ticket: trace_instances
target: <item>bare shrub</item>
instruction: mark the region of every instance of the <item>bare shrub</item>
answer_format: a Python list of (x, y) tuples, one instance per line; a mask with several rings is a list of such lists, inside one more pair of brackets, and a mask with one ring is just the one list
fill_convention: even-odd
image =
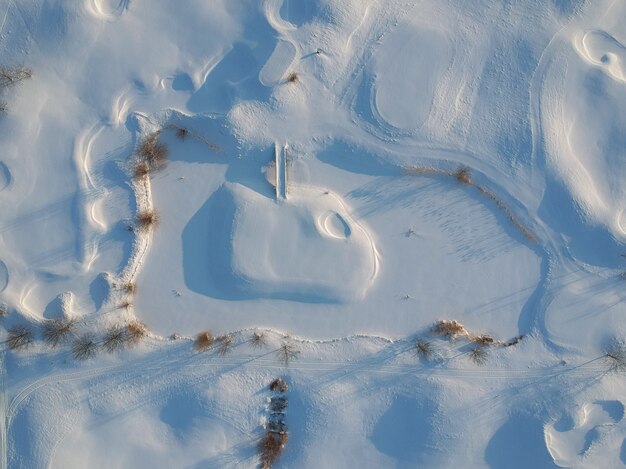
[(261, 469), (268, 469), (273, 466), (280, 456), (288, 439), (288, 433), (277, 433), (269, 431), (264, 436), (259, 443), (258, 448), (261, 461)]
[(621, 372), (626, 371), (626, 346), (617, 344), (610, 346), (605, 355), (609, 362), (611, 371), (619, 371)]
[(8, 329), (8, 337), (6, 343), (7, 347), (11, 350), (17, 350), (28, 347), (30, 345), (31, 345), (34, 339), (34, 335), (32, 330), (29, 326), (25, 325), (15, 325)]
[(197, 351), (201, 352), (205, 351), (210, 348), (213, 344), (215, 339), (213, 335), (208, 331), (204, 331), (199, 333), (196, 337), (194, 342), (194, 346)]
[(125, 292), (126, 293), (131, 294), (135, 294), (137, 290), (137, 286), (136, 283), (132, 282), (127, 282), (120, 285), (119, 288)]
[(504, 346), (513, 346), (518, 344), (524, 337), (524, 335), (520, 335), (513, 338), (505, 343), (504, 342)]
[(493, 345), (496, 343), (492, 337), (488, 335), (482, 335), (478, 336), (472, 336), (470, 340), (480, 346), (484, 346)]
[(441, 320), (435, 324), (433, 330), (436, 334), (455, 339), (460, 336), (465, 336), (468, 334), (465, 328), (462, 324), (455, 320)]
[(470, 169), (468, 167), (464, 166), (460, 166), (453, 174), (454, 177), (461, 183), (470, 185), (472, 184), (471, 173)]
[(44, 342), (53, 347), (56, 347), (59, 343), (69, 339), (73, 335), (76, 323), (76, 320), (65, 318), (59, 318), (46, 321), (43, 326), (42, 331), (42, 335)]
[(216, 340), (218, 343), (218, 352), (220, 356), (224, 356), (231, 352), (232, 348), (234, 344), (234, 337), (230, 334), (226, 334), (218, 337)]
[(286, 397), (280, 396), (278, 397), (272, 397), (270, 400), (270, 411), (273, 413), (283, 413), (284, 411), (288, 406), (288, 401)]
[(158, 169), (162, 168), (166, 165), (169, 154), (168, 147), (163, 143), (159, 141), (160, 132), (158, 131), (149, 135), (140, 143), (138, 151), (139, 157), (149, 165), (153, 169)]
[(108, 329), (104, 336), (103, 341), (103, 345), (106, 351), (110, 353), (124, 349), (126, 344), (128, 340), (127, 333), (128, 335), (127, 329), (121, 327), (115, 326)]
[(288, 83), (296, 83), (299, 81), (299, 77), (298, 73), (294, 72), (293, 72), (288, 75), (287, 80)]
[(270, 418), (268, 422), (267, 427), (270, 432), (279, 433), (286, 433), (287, 429), (285, 422), (281, 419), (274, 419)]
[(73, 355), (75, 359), (80, 360), (86, 360), (92, 358), (96, 355), (98, 345), (97, 344), (95, 336), (90, 333), (88, 333), (78, 338), (73, 342), (71, 350)]
[(143, 161), (139, 161), (135, 164), (134, 168), (133, 175), (135, 179), (141, 179), (145, 177), (149, 174), (150, 170), (150, 168), (147, 162)]
[(122, 309), (126, 309), (126, 310), (130, 309), (133, 305), (131, 301), (127, 299), (124, 299), (118, 306), (118, 308)]
[(5, 317), (8, 313), (8, 305), (4, 303), (0, 303), (0, 317)]
[(142, 231), (148, 231), (153, 228), (157, 226), (159, 222), (159, 217), (154, 209), (146, 209), (141, 211), (137, 214), (136, 221), (138, 228)]
[(24, 80), (32, 77), (32, 71), (28, 68), (23, 66), (19, 66), (11, 68), (4, 66), (0, 66), (0, 90), (16, 84)]
[(175, 134), (177, 138), (184, 141), (188, 134), (188, 130), (185, 128), (181, 127), (177, 127), (175, 131)]
[(476, 365), (481, 366), (485, 364), (487, 359), (487, 348), (480, 346), (476, 346), (470, 350), (469, 355), (470, 358)]
[(136, 345), (140, 341), (147, 336), (148, 330), (145, 324), (141, 322), (137, 321), (133, 321), (126, 325), (126, 338), (127, 342), (131, 345)]
[(276, 378), (271, 382), (269, 387), (270, 391), (274, 392), (277, 390), (282, 393), (286, 392), (288, 389), (288, 385), (285, 381), (280, 378)]
[(417, 356), (428, 360), (432, 354), (432, 344), (429, 342), (418, 338), (415, 342), (415, 352)]
[(301, 351), (292, 343), (286, 340), (280, 347), (277, 352), (279, 358), (285, 366), (288, 366), (289, 362), (297, 358)]
[(253, 348), (259, 349), (266, 345), (266, 338), (263, 332), (261, 332), (255, 331), (252, 335), (250, 341), (251, 344)]

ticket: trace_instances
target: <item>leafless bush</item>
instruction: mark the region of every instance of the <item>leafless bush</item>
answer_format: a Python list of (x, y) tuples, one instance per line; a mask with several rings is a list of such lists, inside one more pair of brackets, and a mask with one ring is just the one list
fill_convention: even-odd
[(460, 336), (466, 336), (467, 332), (465, 328), (462, 324), (455, 320), (441, 320), (435, 324), (433, 330), (436, 334), (451, 338), (456, 338)]
[(133, 175), (135, 179), (141, 179), (145, 177), (149, 174), (150, 170), (149, 164), (144, 161), (137, 161), (134, 167)]
[(19, 66), (11, 68), (4, 66), (0, 66), (0, 90), (16, 84), (24, 80), (32, 77), (32, 71), (28, 68), (23, 66)]
[(280, 396), (278, 397), (272, 397), (270, 400), (270, 411), (273, 413), (283, 413), (284, 411), (288, 406), (288, 401), (286, 397)]
[(504, 346), (513, 346), (518, 344), (524, 337), (524, 335), (519, 335), (521, 336), (517, 336), (504, 343)]
[(469, 352), (469, 357), (476, 365), (481, 366), (485, 364), (487, 359), (487, 349), (482, 346), (474, 346)]
[(285, 366), (289, 366), (288, 365), (290, 361), (297, 358), (301, 351), (291, 342), (285, 341), (279, 348), (277, 353), (279, 358)]
[(181, 140), (185, 140), (188, 134), (188, 130), (185, 128), (181, 127), (177, 127), (175, 131), (176, 137)]
[(478, 336), (472, 336), (470, 340), (480, 346), (484, 346), (493, 345), (497, 343), (491, 336), (487, 335), (482, 335)]
[(5, 317), (8, 313), (8, 305), (4, 303), (0, 303), (0, 317)]
[(169, 151), (166, 145), (159, 141), (160, 132), (158, 131), (149, 135), (140, 143), (138, 151), (139, 157), (143, 160), (153, 169), (158, 169), (162, 168), (166, 165), (169, 155)]
[(32, 329), (26, 325), (15, 325), (8, 329), (8, 337), (6, 342), (7, 346), (10, 350), (17, 350), (28, 347), (33, 342), (34, 336)]
[(287, 80), (288, 83), (296, 83), (299, 81), (299, 77), (298, 73), (294, 72), (293, 72), (288, 75)]
[(121, 327), (115, 326), (108, 329), (104, 336), (103, 341), (103, 345), (106, 351), (110, 353), (124, 349), (125, 346), (128, 340), (128, 334), (127, 329)]
[(126, 338), (127, 342), (131, 345), (135, 345), (145, 337), (147, 336), (148, 330), (145, 324), (141, 322), (137, 321), (133, 321), (126, 325)]
[(218, 342), (218, 352), (220, 356), (224, 356), (231, 352), (234, 342), (234, 337), (230, 334), (225, 334), (217, 337), (216, 341)]
[(283, 380), (280, 378), (276, 378), (271, 382), (269, 387), (270, 391), (274, 392), (277, 390), (282, 393), (286, 392), (288, 388), (288, 384)]
[(432, 353), (432, 344), (429, 342), (418, 338), (415, 342), (415, 352), (418, 357), (421, 357), (428, 361)]
[(135, 294), (137, 290), (137, 287), (136, 283), (132, 282), (126, 282), (120, 285), (119, 284), (119, 288), (126, 293), (131, 294)]
[(194, 346), (198, 352), (202, 352), (210, 348), (213, 344), (215, 339), (213, 335), (208, 331), (203, 331), (197, 335), (194, 342)]
[(266, 343), (266, 338), (263, 332), (261, 332), (255, 331), (252, 335), (250, 341), (251, 344), (253, 348), (259, 349), (263, 347)]
[(453, 174), (457, 181), (461, 182), (461, 183), (470, 185), (472, 184), (471, 173), (470, 169), (468, 167), (464, 166), (460, 166)]
[(278, 433), (286, 433), (287, 429), (285, 422), (281, 419), (274, 419), (270, 418), (267, 425), (267, 429), (271, 432)]
[(261, 460), (261, 469), (268, 469), (273, 466), (280, 456), (288, 439), (288, 433), (277, 433), (269, 431), (264, 436), (259, 443), (258, 449)]
[(131, 301), (127, 299), (124, 299), (118, 306), (118, 308), (122, 309), (126, 309), (126, 310), (130, 309), (133, 305)]
[(53, 347), (56, 347), (59, 343), (68, 339), (73, 335), (76, 323), (76, 320), (65, 318), (57, 318), (45, 322), (42, 329), (42, 335), (44, 342)]
[(97, 349), (97, 344), (95, 336), (91, 333), (87, 333), (77, 339), (73, 342), (71, 350), (73, 355), (75, 359), (80, 360), (86, 360), (92, 358), (96, 355)]
[(609, 361), (611, 371), (618, 371), (622, 372), (626, 371), (626, 346), (620, 345), (615, 344), (615, 345), (610, 346), (606, 353), (606, 357)]
[(136, 221), (138, 228), (142, 231), (147, 231), (157, 226), (159, 222), (159, 217), (154, 209), (146, 209), (141, 211), (137, 214)]

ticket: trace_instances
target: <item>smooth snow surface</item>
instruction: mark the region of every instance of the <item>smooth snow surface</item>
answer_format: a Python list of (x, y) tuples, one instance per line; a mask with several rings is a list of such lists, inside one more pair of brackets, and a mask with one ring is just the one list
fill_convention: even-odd
[[(0, 122), (0, 299), (4, 340), (13, 326), (26, 325), (35, 330), (34, 344), (21, 350), (5, 350), (0, 371), (0, 467), (40, 468), (260, 467), (257, 443), (272, 421), (270, 382), (280, 375), (289, 385), (283, 422), (290, 436), (276, 467), (308, 468), (451, 467), (485, 468), (568, 467), (626, 467), (625, 375), (605, 355), (609, 347), (625, 346), (626, 205), (626, 3), (619, 0), (482, 1), (436, 0), (5, 0), (0, 2), (0, 66), (28, 66), (33, 76), (1, 91), (6, 110)], [(109, 353), (103, 345), (106, 332), (136, 320), (146, 323), (148, 333), (135, 347)], [(168, 164), (145, 177), (135, 176), (138, 148), (152, 137), (168, 147)], [(43, 340), (42, 326), (63, 317), (76, 320), (74, 331), (54, 348)], [(434, 323), (455, 318), (469, 331), (454, 340), (433, 334)], [(87, 333), (99, 344), (94, 358), (76, 361), (71, 347)], [(192, 341), (203, 330), (220, 337), (208, 351), (198, 353)], [(155, 210), (159, 221), (146, 230), (137, 225), (137, 213)], [(495, 344), (473, 351), (482, 334), (493, 337)], [(428, 357), (416, 354), (416, 339), (429, 351)], [(254, 345), (253, 332), (263, 333), (263, 343)]]

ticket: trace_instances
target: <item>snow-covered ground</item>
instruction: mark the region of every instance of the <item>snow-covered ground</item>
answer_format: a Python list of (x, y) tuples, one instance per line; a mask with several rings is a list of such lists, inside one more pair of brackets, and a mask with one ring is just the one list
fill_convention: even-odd
[[(257, 445), (271, 421), (270, 381), (281, 376), (289, 385), (285, 418), (289, 439), (275, 467), (309, 468), (392, 467), (626, 467), (626, 383), (605, 352), (624, 341), (626, 246), (626, 4), (619, 0), (482, 1), (436, 0), (3, 0), (0, 4), (0, 66), (28, 66), (33, 76), (3, 90), (7, 110), (0, 123), (0, 304), (7, 308), (2, 334), (23, 324), (37, 332), (30, 348), (4, 351), (0, 382), (0, 467), (195, 467), (259, 467)], [(75, 360), (72, 338), (92, 333), (100, 345), (108, 330), (138, 320), (150, 331), (137, 346), (109, 354), (102, 345), (90, 360)], [(169, 148), (168, 164), (144, 177), (134, 176), (138, 148), (152, 137)], [(42, 327), (61, 317), (77, 320), (71, 337), (54, 348), (41, 339)], [(194, 337), (203, 330), (233, 338), (232, 348), (224, 349), (225, 338), (203, 353), (194, 348)], [(454, 340), (433, 334), (434, 323), (456, 318), (469, 332)], [(476, 339), (484, 333), (503, 343), (524, 336), (515, 346), (485, 345), (486, 357), (476, 356)], [(155, 209), (159, 223), (145, 231), (136, 226), (136, 214)], [(429, 358), (416, 354), (415, 341), (431, 344)], [(295, 354), (286, 364), (278, 352), (285, 343)], [(265, 343), (255, 348), (253, 333), (262, 333)]]

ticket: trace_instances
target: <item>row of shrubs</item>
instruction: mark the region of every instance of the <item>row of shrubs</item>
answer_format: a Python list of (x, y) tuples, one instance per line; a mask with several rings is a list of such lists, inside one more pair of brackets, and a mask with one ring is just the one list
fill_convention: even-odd
[(482, 194), (490, 199), (502, 210), (509, 220), (522, 234), (526, 238), (533, 243), (537, 243), (537, 239), (533, 232), (521, 222), (503, 200), (498, 197), (495, 193), (476, 183), (472, 180), (470, 168), (461, 165), (456, 171), (450, 171), (429, 167), (423, 167), (415, 166), (413, 167), (404, 167), (403, 172), (407, 174), (438, 175), (452, 177), (461, 183), (476, 188)]
[[(138, 321), (133, 321), (123, 326), (114, 326), (109, 328), (101, 338), (91, 332), (77, 335), (77, 320), (68, 318), (58, 318), (45, 321), (41, 327), (41, 337), (44, 343), (53, 348), (61, 344), (70, 343), (72, 355), (79, 360), (85, 360), (95, 356), (100, 347), (110, 353), (118, 351), (135, 345), (147, 335), (148, 331), (145, 325)], [(19, 350), (27, 348), (35, 342), (35, 330), (30, 326), (21, 324), (15, 325), (8, 329), (6, 344), (10, 350)]]
[(264, 434), (258, 444), (258, 451), (261, 462), (261, 469), (270, 469), (276, 462), (282, 453), (289, 438), (287, 427), (285, 420), (285, 411), (288, 406), (288, 400), (285, 394), (288, 389), (287, 383), (280, 378), (276, 378), (269, 384), (269, 389), (272, 394), (269, 401), (269, 417)]

